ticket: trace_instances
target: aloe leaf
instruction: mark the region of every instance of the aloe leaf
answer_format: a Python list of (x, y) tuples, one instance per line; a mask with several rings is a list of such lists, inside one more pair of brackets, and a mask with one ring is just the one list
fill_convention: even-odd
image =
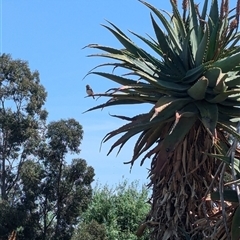
[[(151, 14), (151, 18), (154, 30), (160, 47), (162, 52), (164, 53), (164, 57), (166, 64), (167, 64), (172, 67), (173, 66), (180, 70), (179, 71), (180, 73), (184, 73), (185, 71), (185, 69), (181, 60), (177, 54), (175, 53), (175, 49), (170, 47), (171, 46), (165, 35), (152, 16)], [(171, 59), (168, 61), (169, 57)]]
[(154, 113), (151, 118), (150, 120), (154, 119), (155, 117), (171, 104), (175, 101), (177, 101), (177, 99), (173, 97), (164, 96), (160, 98), (155, 105), (154, 109)]
[[(119, 152), (125, 143), (133, 136), (141, 132), (145, 129), (152, 128), (159, 126), (159, 122), (153, 121), (149, 122), (149, 118), (147, 118), (144, 116), (143, 116), (141, 121), (140, 118), (137, 122), (133, 122), (125, 125), (116, 130), (113, 131), (109, 133), (103, 138), (102, 142), (106, 142), (107, 141), (113, 137), (123, 132), (126, 132), (123, 136), (118, 139), (111, 147), (108, 153), (108, 156), (113, 150), (113, 149), (120, 145), (118, 152), (119, 154)], [(135, 151), (133, 158), (134, 159), (135, 159), (144, 151), (148, 149), (153, 143), (150, 144), (145, 146), (144, 150), (140, 151), (142, 152), (140, 153)], [(134, 160), (130, 161), (133, 162)]]
[[(147, 39), (142, 36), (138, 35), (138, 34), (131, 31), (128, 31), (140, 39), (155, 51), (159, 56), (163, 57), (163, 53), (159, 47), (158, 45), (157, 45), (153, 42)], [(158, 59), (150, 55), (152, 57), (150, 58), (149, 59), (149, 60), (152, 64), (157, 65), (162, 64), (162, 62)]]
[(194, 57), (194, 61), (196, 55), (199, 43), (198, 42), (198, 23), (197, 14), (195, 9), (195, 5), (193, 0), (191, 0), (189, 1), (190, 9), (189, 24), (189, 28), (191, 31), (190, 37), (190, 41), (192, 48), (192, 53)]
[(192, 103), (190, 102), (189, 104), (185, 105), (182, 109), (177, 111), (181, 116), (182, 117), (191, 117), (198, 114), (198, 109), (196, 109), (196, 106)]
[(179, 43), (178, 37), (177, 35), (172, 28), (172, 27), (169, 23), (169, 22), (163, 15), (163, 14), (154, 7), (148, 3), (141, 0), (138, 0), (141, 2), (153, 11), (160, 20), (163, 25), (168, 33), (172, 42), (173, 42), (175, 47), (176, 47), (176, 50), (178, 53), (181, 52), (181, 47)]
[(101, 76), (105, 78), (107, 78), (121, 85), (127, 85), (136, 84), (137, 82), (137, 81), (130, 79), (125, 78), (120, 76), (109, 73), (99, 72), (91, 72), (91, 74), (95, 74)]
[(228, 75), (225, 73), (220, 72), (220, 74), (217, 79), (216, 85), (213, 89), (213, 92), (216, 93), (221, 93), (226, 91), (227, 89), (227, 85), (226, 87), (225, 80), (227, 79)]
[(117, 100), (119, 99), (112, 99), (114, 98), (110, 99), (111, 100), (107, 102), (96, 106), (89, 109), (83, 112), (84, 113), (99, 109), (102, 109), (106, 107), (114, 106), (118, 105), (135, 104), (139, 104), (143, 103), (142, 101), (131, 99), (123, 99)]
[(232, 125), (235, 129), (237, 126), (238, 121), (240, 121), (240, 118), (232, 118), (231, 116), (223, 114), (219, 112), (218, 118), (218, 122), (220, 122), (226, 125)]
[(240, 238), (240, 206), (238, 206), (234, 213), (232, 221), (231, 230), (231, 239), (234, 240), (239, 240)]
[[(237, 127), (238, 122), (232, 122), (231, 120), (236, 118), (231, 118), (227, 121), (223, 120), (219, 120), (218, 123), (220, 122), (222, 124), (226, 125), (231, 124), (232, 127), (235, 128)], [(240, 119), (239, 120), (240, 122)]]
[(240, 31), (238, 34), (237, 32), (231, 40), (229, 44), (230, 44), (229, 48), (231, 49), (236, 46), (239, 42), (240, 38)]
[(112, 66), (113, 68), (112, 73), (113, 73), (115, 69), (119, 67), (121, 68), (125, 68), (126, 64), (126, 63), (110, 62), (106, 63), (104, 63), (96, 66), (88, 72), (88, 74), (83, 78), (86, 78), (86, 76), (90, 75), (93, 70), (95, 70), (95, 69), (107, 66)]
[(125, 61), (128, 63), (124, 65), (121, 65), (126, 69), (132, 70), (134, 71), (139, 70), (147, 73), (149, 76), (153, 76), (154, 75), (156, 71), (156, 67), (149, 63), (144, 61), (143, 59), (135, 59), (131, 57), (127, 57), (127, 59)]
[[(121, 133), (123, 133), (135, 128), (140, 127), (141, 127), (147, 123), (149, 123), (150, 113), (147, 113), (143, 114), (135, 116), (134, 120), (129, 123), (126, 124), (106, 134), (102, 140), (102, 142), (106, 142), (107, 141), (113, 137)], [(151, 122), (150, 126), (152, 124)]]
[(206, 0), (205, 2), (204, 0), (204, 4), (201, 15), (199, 12), (198, 15), (200, 16), (199, 19), (198, 34), (198, 41), (199, 43), (202, 39), (205, 33), (205, 25), (207, 25), (207, 23), (205, 19), (206, 17), (207, 9), (208, 5), (208, 1)]
[(217, 104), (213, 104), (203, 101), (201, 102), (194, 102), (199, 111), (200, 117), (200, 119), (206, 129), (210, 134), (212, 136), (216, 137), (215, 135), (215, 131), (217, 123), (218, 117), (218, 108)]
[[(221, 154), (216, 154), (204, 153), (204, 154), (218, 159), (223, 161), (225, 163), (229, 165), (231, 165), (231, 161), (230, 157), (225, 156)], [(240, 174), (240, 163), (239, 159), (235, 158), (234, 159), (234, 166), (233, 166), (237, 173)], [(225, 149), (224, 151), (226, 151)]]
[(156, 66), (152, 66), (152, 64), (150, 68), (150, 63), (144, 61), (144, 59), (136, 59), (132, 58), (131, 61), (132, 64), (138, 69), (147, 73), (151, 76), (153, 76), (155, 74), (156, 70)]
[[(125, 78), (120, 76), (108, 73), (100, 72), (92, 72), (90, 73), (95, 74), (109, 79), (122, 85), (127, 85), (136, 84), (137, 82), (137, 81), (130, 79)], [(167, 84), (170, 89), (171, 89), (172, 83), (169, 83), (169, 84), (163, 81), (155, 79), (156, 78), (151, 77), (150, 78), (148, 74), (146, 77), (149, 83), (157, 87), (161, 88), (161, 87), (165, 89)], [(160, 83), (164, 85), (162, 85), (158, 84)], [(177, 86), (174, 87), (177, 88)]]
[(177, 102), (182, 103), (183, 105), (183, 106), (187, 103), (191, 101), (191, 99), (189, 98), (181, 99), (173, 97), (164, 96), (159, 99), (155, 105), (154, 109), (154, 113), (151, 118), (151, 120), (152, 120), (165, 109), (171, 105)]
[(231, 88), (234, 87), (238, 87), (236, 86), (240, 87), (240, 76), (232, 76), (234, 77), (229, 77), (225, 80), (225, 84), (229, 87)]
[(161, 144), (161, 146), (156, 163), (156, 165), (152, 172), (154, 175), (154, 173), (158, 173), (159, 174), (162, 168), (180, 142), (182, 142), (184, 138), (189, 132), (192, 127), (196, 121), (196, 117), (192, 117), (188, 118), (183, 117), (182, 119), (181, 117), (177, 125), (170, 134), (166, 136), (160, 144)]
[[(183, 84), (179, 84), (179, 74), (178, 77), (175, 73), (173, 69), (171, 73), (168, 74), (165, 70), (164, 72), (159, 69), (156, 70), (154, 75), (151, 75), (146, 72), (143, 71), (139, 69), (134, 69), (134, 73), (139, 76), (143, 79), (150, 83), (152, 80), (153, 78), (155, 83), (156, 79), (161, 82), (166, 82), (171, 84), (171, 83), (175, 84), (176, 82), (178, 85), (178, 86)], [(185, 87), (181, 86), (180, 89), (184, 89)], [(170, 76), (172, 81), (169, 81), (169, 78)]]
[[(135, 84), (132, 84), (128, 86), (126, 85), (122, 87), (123, 91), (124, 89), (125, 88), (134, 90), (139, 93), (145, 93), (149, 95), (161, 96), (163, 94), (160, 94), (158, 89), (150, 84), (144, 83), (139, 83)], [(121, 88), (120, 86), (119, 90), (121, 90)]]
[(240, 99), (238, 98), (231, 100), (230, 97), (228, 99), (220, 103), (223, 107), (228, 106), (232, 107), (236, 106), (240, 106)]
[(109, 97), (109, 95), (111, 96), (115, 99), (119, 99), (119, 100), (123, 99), (136, 100), (140, 102), (151, 103), (155, 103), (158, 99), (158, 97), (156, 96), (150, 96), (147, 94), (141, 94), (137, 92), (126, 90), (121, 90), (122, 93), (106, 94), (94, 94), (94, 96), (100, 96)]
[(203, 76), (203, 77), (200, 78), (192, 87), (187, 90), (188, 95), (194, 99), (197, 100), (201, 100), (205, 98), (206, 91), (208, 86), (208, 79)]
[(193, 68), (195, 65), (195, 63), (193, 59), (192, 54), (190, 54), (191, 51), (189, 43), (190, 39), (191, 30), (189, 31), (188, 31), (187, 35), (184, 40), (182, 46), (182, 52), (180, 53), (180, 57), (182, 60), (185, 67), (186, 71)]
[[(230, 95), (228, 99), (235, 102), (235, 103), (238, 102), (239, 104), (240, 100), (240, 94), (238, 93), (236, 94)], [(233, 91), (237, 90), (238, 89), (240, 88), (237, 88), (237, 89), (233, 89)]]
[[(178, 69), (174, 70), (173, 68), (166, 67), (165, 63), (159, 60), (152, 57), (152, 62), (156, 67), (157, 65), (157, 71), (156, 71), (158, 75), (161, 75), (166, 74), (166, 78), (168, 81), (169, 77), (169, 74), (173, 75), (173, 73), (175, 70), (179, 80), (179, 71)], [(130, 32), (133, 34), (143, 41), (144, 42), (150, 47), (159, 55), (163, 58), (164, 56), (163, 52), (161, 50), (160, 46), (157, 44), (153, 42), (152, 42), (145, 38), (133, 32)], [(154, 61), (156, 62), (153, 62)]]
[[(208, 22), (208, 23), (210, 30), (209, 45), (207, 54), (206, 61), (210, 61), (214, 59), (217, 59), (218, 51), (219, 51), (218, 46), (218, 42), (216, 42), (216, 40), (218, 36), (218, 31), (219, 21), (215, 23), (212, 23), (212, 24)], [(211, 25), (213, 25), (215, 26), (212, 26), (212, 30), (211, 28)]]
[[(140, 156), (141, 153), (140, 152), (141, 150), (144, 151), (143, 148), (146, 148), (147, 142), (148, 141), (149, 141), (150, 136), (152, 136), (156, 130), (157, 129), (159, 129), (159, 126), (155, 128), (151, 128), (146, 130), (141, 133), (135, 144), (134, 149), (134, 156), (135, 160), (138, 156)], [(157, 135), (155, 140), (157, 140), (158, 137), (159, 139), (159, 132)], [(162, 129), (163, 124), (160, 125), (161, 129)], [(149, 146), (150, 148), (150, 145)]]
[[(130, 162), (133, 164), (133, 163), (140, 155), (146, 151), (160, 138), (162, 130), (167, 125), (164, 123), (160, 124), (157, 124), (157, 126), (149, 129), (149, 130), (142, 132), (145, 134), (141, 134), (141, 135), (136, 143), (134, 147), (134, 153), (132, 158)], [(142, 166), (142, 162), (141, 160), (141, 164)]]
[(208, 23), (210, 27), (210, 29), (211, 33), (213, 29), (211, 28), (213, 28), (212, 24), (214, 23), (214, 24), (218, 22), (219, 21), (219, 17), (218, 2), (217, 0), (213, 0), (211, 4), (210, 12), (209, 17), (209, 21)]
[(237, 65), (239, 67), (240, 52), (239, 52), (235, 54), (234, 54), (219, 60), (212, 63), (212, 67), (216, 67), (221, 68), (223, 73), (227, 73), (228, 71), (232, 71), (234, 70), (234, 66), (233, 68), (234, 65), (236, 69)]
[[(161, 114), (156, 114), (158, 115), (153, 118), (152, 118), (151, 123), (158, 123), (158, 124), (166, 122), (173, 121), (175, 118), (176, 111), (181, 111), (187, 104), (188, 106), (189, 100), (185, 98), (186, 99), (179, 99), (179, 100), (174, 102), (171, 104), (170, 104), (165, 108), (161, 111)], [(154, 107), (151, 112), (151, 117), (152, 117), (154, 112)]]
[(226, 99), (231, 95), (238, 93), (240, 93), (240, 89), (233, 89), (235, 90), (226, 91), (221, 93), (217, 95), (211, 99), (207, 99), (208, 102), (213, 103), (220, 103), (224, 101)]
[(88, 47), (86, 48), (92, 48), (97, 49), (113, 54), (122, 54), (122, 51), (121, 50), (110, 47), (105, 46), (97, 44), (90, 44), (88, 45), (84, 48)]
[[(227, 201), (231, 202), (238, 203), (238, 199), (237, 192), (234, 190), (224, 190), (223, 193), (224, 200)], [(211, 195), (211, 200), (216, 201), (220, 200), (220, 194), (217, 190), (216, 192), (212, 192)]]
[(209, 38), (209, 28), (206, 24), (206, 28), (202, 38), (200, 42), (196, 53), (195, 60), (196, 66), (197, 66), (201, 65), (204, 61), (206, 56), (205, 57), (207, 50), (208, 52)]
[[(227, 56), (234, 55), (240, 52), (240, 46), (236, 46), (231, 49), (228, 48), (228, 49), (222, 52), (221, 57), (222, 58), (229, 57)], [(234, 69), (234, 70), (238, 71), (236, 70), (240, 70), (240, 66), (238, 65), (236, 65)]]
[(151, 129), (146, 129), (143, 131), (142, 132), (139, 136), (135, 143), (133, 151), (135, 155), (136, 152), (136, 155), (139, 151), (139, 149), (140, 149), (144, 146), (145, 142), (144, 140), (143, 142), (143, 139), (149, 136), (154, 130), (153, 128), (149, 128)]
[[(137, 134), (141, 132), (145, 129), (145, 125), (143, 125), (138, 127), (134, 126), (133, 127), (133, 128), (129, 130), (113, 144), (112, 145), (110, 149), (107, 154), (108, 155), (118, 146), (120, 145), (119, 149), (117, 153), (118, 155), (119, 153), (124, 145), (125, 145), (128, 140)], [(114, 136), (109, 136), (108, 138), (104, 139), (103, 143), (104, 142), (105, 142)]]
[(120, 33), (109, 27), (105, 25), (102, 25), (106, 28), (121, 42), (123, 46), (133, 54), (136, 58), (140, 56), (144, 58), (145, 57), (150, 54), (147, 53), (142, 49), (136, 46), (131, 40), (121, 33)]
[(185, 76), (182, 80), (183, 83), (191, 83), (196, 81), (203, 75), (204, 71), (204, 67), (205, 66), (201, 65), (197, 67), (192, 69), (188, 70)]
[(227, 18), (223, 18), (220, 23), (219, 27), (218, 38), (219, 36), (218, 43), (220, 43), (219, 46), (218, 45), (220, 52), (219, 50), (219, 55), (221, 56), (225, 49), (226, 44), (227, 46), (227, 40), (228, 42), (227, 36), (226, 36), (229, 23)]
[[(131, 71), (134, 67), (132, 63), (131, 58), (128, 57), (128, 56), (121, 54), (114, 54), (103, 53), (99, 54), (92, 54), (87, 56), (90, 57), (103, 57), (116, 60), (118, 60), (122, 63), (118, 63), (117, 65), (121, 64), (122, 67), (126, 69), (131, 69)], [(93, 70), (102, 66), (105, 66), (102, 64), (100, 65), (99, 65), (93, 68), (88, 74), (90, 74)], [(113, 63), (111, 64), (116, 64), (114, 63)]]
[[(141, 36), (136, 33), (130, 31), (131, 33), (140, 39), (144, 42), (156, 52), (156, 53), (162, 57), (163, 57), (164, 54), (163, 53), (160, 47), (155, 43), (147, 39), (142, 36)], [(161, 63), (159, 64), (163, 64), (157, 59), (156, 58), (156, 62)]]
[[(151, 75), (153, 75), (155, 74), (157, 70), (160, 65), (157, 65), (161, 62), (159, 60), (158, 62), (154, 61), (154, 59), (151, 55), (147, 55), (146, 58), (142, 58), (140, 55), (138, 58), (132, 57), (130, 55), (130, 59), (131, 63), (139, 69), (144, 71)], [(128, 54), (127, 52), (126, 54)], [(133, 68), (134, 70), (134, 67)]]
[(182, 18), (178, 10), (177, 6), (173, 0), (170, 1), (172, 6), (173, 11), (173, 15), (172, 19), (175, 19), (175, 21), (173, 20), (178, 30), (178, 34), (180, 35), (182, 39), (185, 39), (186, 35), (187, 35), (186, 32), (185, 26)]
[(228, 107), (219, 105), (218, 107), (219, 111), (220, 112), (227, 115), (235, 117), (240, 117), (240, 109), (235, 107)]
[[(122, 54), (114, 54), (104, 53), (101, 53), (97, 54), (92, 54), (87, 56), (90, 57), (104, 57), (112, 59), (119, 60), (121, 63), (123, 68), (132, 70), (135, 67), (132, 60), (133, 58), (129, 56), (125, 53), (126, 54), (120, 53)], [(99, 67), (99, 66), (103, 66), (102, 64), (94, 68), (95, 69)], [(89, 73), (93, 70), (94, 69), (92, 69)]]
[(207, 59), (205, 60), (211, 61), (209, 60), (217, 59), (218, 57), (218, 56), (222, 50), (219, 45), (221, 41), (217, 39), (219, 39), (221, 35), (220, 36), (221, 21), (219, 18), (218, 2), (215, 0), (213, 0), (211, 4), (210, 14), (209, 15), (208, 22), (210, 33), (209, 49)]
[(203, 20), (207, 19), (206, 18), (208, 5), (208, 0), (205, 0), (204, 3), (204, 5), (202, 9), (201, 18)]
[[(141, 154), (152, 146), (159, 138), (161, 134), (161, 130), (164, 128), (165, 124), (163, 123), (164, 124), (160, 124), (160, 126), (158, 126), (151, 131), (151, 135), (150, 133), (147, 137), (146, 135), (146, 139), (142, 139), (141, 144), (144, 144), (144, 147), (142, 148), (138, 149), (139, 154), (139, 155)], [(140, 149), (142, 150), (140, 151), (139, 151)], [(140, 148), (140, 145), (139, 146)]]
[(223, 49), (220, 49), (220, 41), (215, 40), (218, 39), (219, 39), (219, 29), (221, 26), (221, 21), (219, 20), (216, 22), (212, 22), (210, 18), (208, 22), (208, 23), (210, 31), (209, 44), (209, 46), (206, 61), (210, 61), (218, 59), (219, 55)]
[(128, 35), (123, 34), (125, 33), (120, 30), (122, 29), (120, 29), (115, 25), (111, 22), (107, 20), (106, 20), (115, 30), (127, 39), (131, 41), (127, 36)]
[(211, 68), (207, 70), (204, 74), (204, 75), (209, 81), (209, 87), (213, 87), (212, 88), (216, 86), (218, 78), (219, 78), (220, 75), (221, 77), (222, 72), (220, 68), (218, 68), (214, 67), (216, 68)]
[(240, 118), (233, 118), (229, 120), (234, 123), (238, 123), (240, 120)]
[(154, 78), (144, 72), (134, 71), (143, 79), (159, 88), (163, 90), (167, 93), (168, 93), (168, 91), (184, 92), (183, 96), (186, 96), (186, 90), (191, 86), (186, 84), (184, 85), (180, 83), (170, 81), (166, 81), (166, 76), (164, 76), (163, 81), (160, 73), (160, 76), (158, 78)]
[(151, 18), (152, 23), (157, 40), (159, 45), (162, 52), (166, 55), (174, 56), (173, 49), (171, 49), (169, 44), (166, 39), (166, 35), (158, 25), (151, 14), (150, 16)]
[(224, 124), (220, 122), (218, 122), (218, 126), (219, 124), (223, 129), (223, 130), (232, 135), (239, 141), (240, 141), (240, 134), (238, 133), (232, 128), (231, 127)]

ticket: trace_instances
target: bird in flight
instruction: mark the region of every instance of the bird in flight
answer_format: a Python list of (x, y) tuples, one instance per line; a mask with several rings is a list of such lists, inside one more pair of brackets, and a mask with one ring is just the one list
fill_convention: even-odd
[(88, 96), (92, 96), (94, 100), (96, 98), (92, 95), (94, 94), (92, 88), (88, 85), (86, 85), (86, 94), (87, 92)]

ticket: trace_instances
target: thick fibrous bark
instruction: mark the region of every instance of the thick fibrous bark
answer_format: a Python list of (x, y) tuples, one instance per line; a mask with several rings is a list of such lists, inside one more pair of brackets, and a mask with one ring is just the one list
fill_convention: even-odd
[[(186, 234), (193, 237), (192, 239), (204, 239), (210, 236), (218, 240), (220, 236), (224, 238), (225, 230), (220, 203), (216, 201), (214, 202), (208, 197), (209, 193), (219, 188), (220, 175), (223, 162), (205, 154), (216, 152), (213, 146), (211, 136), (198, 121), (191, 130), (184, 140), (174, 151), (170, 159), (166, 159), (166, 163), (160, 171), (152, 176), (150, 185), (153, 189), (152, 200), (152, 208), (147, 218), (148, 224), (152, 231), (152, 239), (186, 239)], [(230, 204), (226, 206), (226, 222), (229, 222), (234, 210), (233, 206)], [(156, 166), (157, 156), (153, 162), (152, 167)], [(219, 137), (224, 138), (223, 133), (219, 133)]]

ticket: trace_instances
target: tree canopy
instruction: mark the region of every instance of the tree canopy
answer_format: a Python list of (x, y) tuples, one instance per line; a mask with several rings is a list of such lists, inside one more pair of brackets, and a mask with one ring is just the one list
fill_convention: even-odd
[(19, 168), (15, 167), (25, 161), (27, 156), (33, 154), (40, 141), (40, 137), (39, 132), (45, 123), (47, 115), (47, 111), (43, 109), (47, 94), (44, 88), (40, 83), (39, 73), (37, 71), (31, 72), (26, 61), (18, 60), (13, 60), (10, 55), (3, 54), (0, 58), (0, 138), (1, 160), (0, 166), (1, 174), (1, 199), (8, 200), (9, 193), (14, 192), (14, 187), (18, 178), (19, 172)]
[(144, 220), (150, 208), (148, 201), (148, 196), (149, 190), (145, 187), (140, 188), (138, 182), (129, 183), (126, 179), (115, 187), (97, 185), (94, 190), (92, 199), (86, 212), (81, 215), (81, 221), (78, 228), (73, 237), (72, 240), (82, 239), (83, 240), (112, 240), (116, 239), (127, 240), (148, 239), (147, 234), (146, 234), (141, 238), (137, 238), (136, 234), (141, 224)]
[(70, 239), (73, 233), (74, 226), (78, 224), (82, 212), (86, 210), (92, 195), (92, 189), (91, 184), (94, 179), (94, 169), (83, 159), (77, 157), (69, 161), (70, 154), (80, 154), (80, 146), (83, 136), (83, 129), (79, 122), (71, 118), (66, 120), (62, 119), (47, 124), (47, 112), (44, 108), (47, 94), (44, 88), (41, 84), (38, 72), (31, 72), (26, 61), (18, 60), (13, 60), (10, 55), (3, 54), (0, 58), (0, 152), (0, 184), (1, 188), (0, 201), (0, 239), (6, 239), (13, 232), (17, 234), (17, 239), (42, 239)]

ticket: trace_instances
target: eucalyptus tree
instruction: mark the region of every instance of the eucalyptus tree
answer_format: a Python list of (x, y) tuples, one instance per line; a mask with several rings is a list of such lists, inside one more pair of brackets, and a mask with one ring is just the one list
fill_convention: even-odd
[(37, 71), (31, 72), (27, 62), (20, 60), (13, 60), (10, 55), (3, 54), (0, 58), (0, 166), (1, 176), (0, 180), (1, 190), (1, 199), (8, 200), (10, 195), (14, 193), (15, 184), (18, 179), (19, 168), (18, 168), (25, 159), (27, 155), (34, 154), (34, 151), (39, 141), (39, 134), (47, 116), (47, 112), (43, 108), (47, 94), (44, 88), (40, 83), (39, 73)]
[(36, 71), (31, 71), (26, 61), (18, 60), (13, 60), (10, 55), (4, 54), (0, 56), (0, 192), (1, 228), (0, 226), (1, 237), (17, 227), (25, 216), (22, 208), (19, 204), (18, 192), (21, 192), (21, 185), (19, 181), (19, 175), (22, 164), (26, 161), (28, 157), (36, 155), (36, 151), (38, 144), (41, 140), (41, 135), (44, 128), (47, 113), (44, 107), (47, 94), (44, 88), (40, 83), (39, 73)]
[(51, 239), (71, 239), (74, 229), (78, 223), (81, 215), (87, 208), (92, 196), (92, 189), (91, 184), (94, 179), (94, 170), (84, 159), (76, 158), (69, 160), (70, 154), (79, 154), (81, 141), (83, 136), (83, 130), (81, 125), (74, 119), (69, 119), (50, 122), (47, 126), (45, 136), (38, 149), (38, 155), (36, 159), (30, 159), (24, 162), (20, 171), (20, 176), (22, 188), (21, 201), (21, 205), (26, 212), (25, 221), (22, 225), (18, 235), (19, 239), (34, 239), (38, 240)]

